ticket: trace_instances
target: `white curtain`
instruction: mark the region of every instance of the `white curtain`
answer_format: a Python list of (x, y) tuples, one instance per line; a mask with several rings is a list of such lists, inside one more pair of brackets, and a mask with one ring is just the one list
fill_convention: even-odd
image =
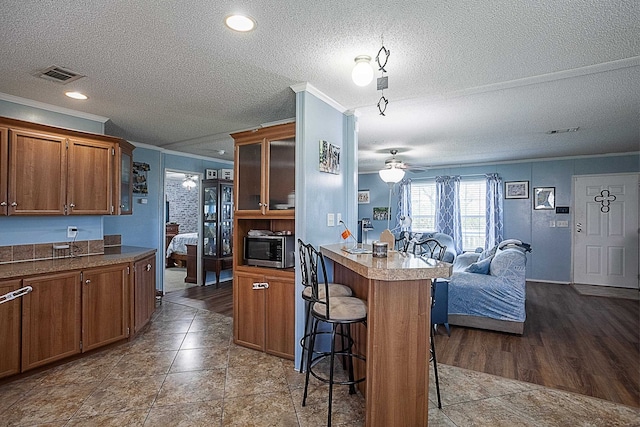
[(407, 227), (403, 227), (402, 218), (411, 218), (412, 213), (411, 210), (411, 179), (405, 178), (399, 183), (400, 193), (398, 201), (398, 207), (396, 217), (397, 228), (401, 231), (411, 231), (411, 226)]

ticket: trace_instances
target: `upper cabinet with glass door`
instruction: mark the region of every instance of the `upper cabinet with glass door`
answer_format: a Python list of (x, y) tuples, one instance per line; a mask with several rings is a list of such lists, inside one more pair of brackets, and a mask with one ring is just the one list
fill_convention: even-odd
[(232, 134), (235, 142), (235, 149), (236, 215), (240, 217), (265, 216), (294, 218), (295, 162), (295, 122), (280, 125)]

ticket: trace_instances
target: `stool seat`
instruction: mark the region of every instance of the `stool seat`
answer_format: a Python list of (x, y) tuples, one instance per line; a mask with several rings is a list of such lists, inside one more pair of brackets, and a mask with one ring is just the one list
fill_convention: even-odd
[[(347, 286), (337, 283), (329, 283), (328, 285), (329, 293), (330, 297), (348, 297), (352, 296), (352, 290)], [(304, 288), (302, 294), (303, 298), (309, 301), (313, 300), (312, 299), (312, 289), (310, 285)], [(326, 292), (324, 287), (318, 287), (318, 298), (322, 300), (326, 300)]]
[(367, 310), (366, 303), (361, 299), (353, 297), (336, 297), (334, 298), (330, 298), (328, 306), (329, 308), (330, 318), (327, 318), (327, 304), (323, 303), (315, 303), (312, 309), (314, 315), (320, 318), (324, 321), (331, 322), (360, 322), (366, 320), (367, 314)]

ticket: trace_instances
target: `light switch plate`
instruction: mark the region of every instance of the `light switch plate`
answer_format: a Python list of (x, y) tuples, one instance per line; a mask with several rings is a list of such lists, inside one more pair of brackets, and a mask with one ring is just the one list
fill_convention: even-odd
[(328, 213), (327, 216), (327, 225), (328, 227), (332, 227), (335, 226), (335, 217), (333, 213)]
[(568, 221), (560, 220), (562, 221), (556, 221), (557, 228), (558, 227), (568, 227)]

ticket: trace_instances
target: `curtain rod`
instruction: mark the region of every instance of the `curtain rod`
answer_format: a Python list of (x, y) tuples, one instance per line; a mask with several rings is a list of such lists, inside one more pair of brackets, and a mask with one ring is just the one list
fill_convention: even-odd
[[(472, 177), (484, 177), (488, 174), (468, 174), (464, 175), (439, 175), (442, 176), (460, 176), (461, 178)], [(431, 177), (426, 177), (408, 178), (412, 180), (421, 180), (434, 179), (438, 176), (435, 176)]]

